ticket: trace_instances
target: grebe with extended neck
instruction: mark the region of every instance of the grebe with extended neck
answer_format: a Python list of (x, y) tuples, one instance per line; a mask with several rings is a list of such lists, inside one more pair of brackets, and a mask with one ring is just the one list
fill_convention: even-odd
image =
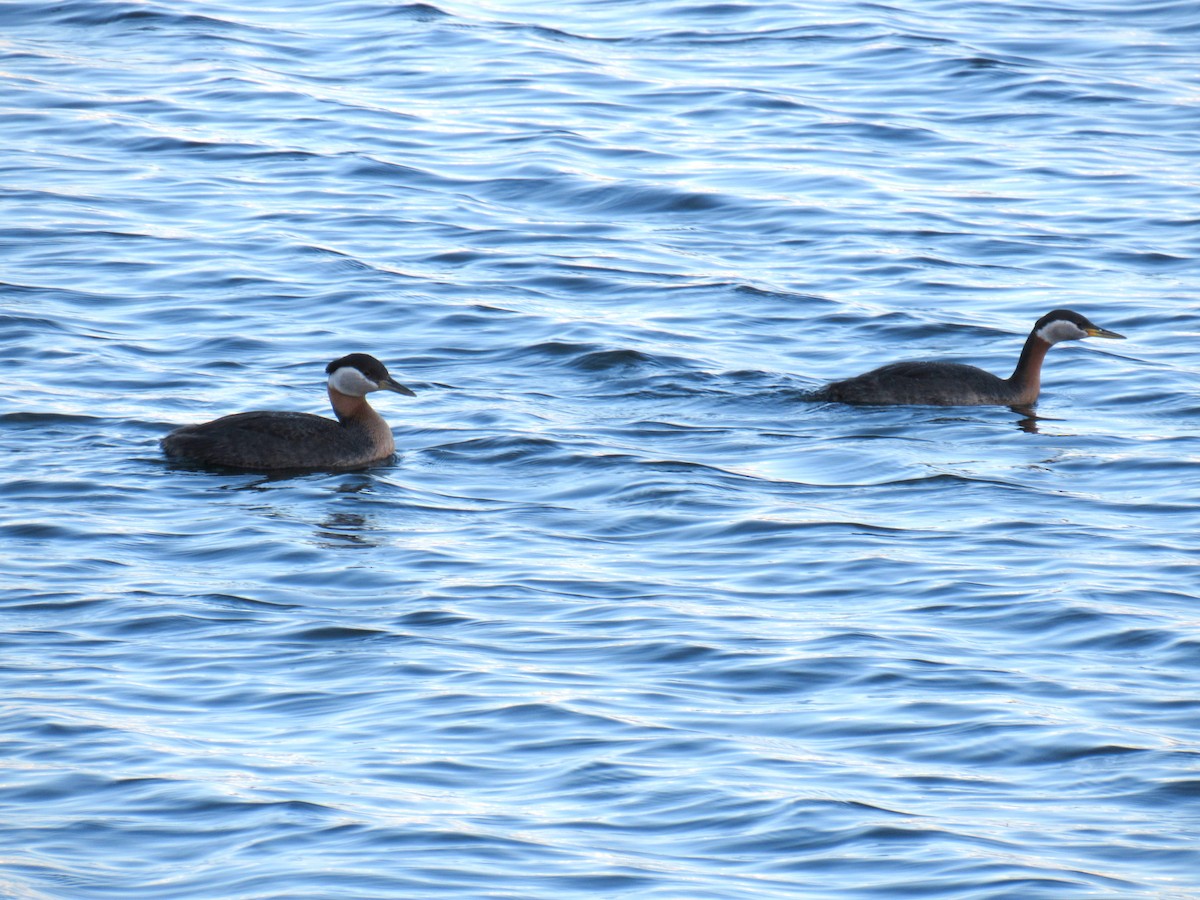
[(381, 362), (368, 354), (354, 353), (330, 362), (326, 368), (328, 397), (338, 420), (301, 412), (257, 411), (228, 415), (209, 422), (178, 428), (160, 441), (166, 456), (209, 464), (257, 470), (311, 468), (349, 468), (360, 467), (392, 456), (396, 447), (388, 423), (367, 403), (366, 394), (382, 390), (413, 396), (413, 391), (394, 380)]
[(1014, 372), (1007, 380), (970, 365), (947, 362), (899, 362), (886, 365), (858, 376), (826, 385), (812, 395), (812, 399), (863, 405), (1004, 405), (1022, 407), (1034, 405), (1039, 396), (1042, 363), (1049, 348), (1059, 342), (1090, 337), (1122, 339), (1124, 335), (1099, 327), (1080, 314), (1070, 310), (1059, 309), (1046, 314), (1036, 322), (1026, 341)]

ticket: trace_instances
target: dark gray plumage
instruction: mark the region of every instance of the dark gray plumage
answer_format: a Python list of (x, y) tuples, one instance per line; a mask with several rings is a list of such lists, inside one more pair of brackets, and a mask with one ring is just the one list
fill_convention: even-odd
[(412, 396), (412, 391), (392, 379), (383, 364), (369, 355), (356, 353), (335, 360), (327, 366), (329, 397), (338, 421), (301, 412), (257, 411), (228, 415), (206, 423), (179, 427), (160, 442), (167, 456), (216, 465), (259, 470), (305, 468), (354, 468), (378, 461), (394, 454), (394, 443), (389, 426), (367, 402), (365, 394), (381, 389)]
[(1045, 355), (1050, 346), (1061, 341), (1087, 337), (1124, 338), (1119, 334), (1096, 326), (1085, 317), (1070, 310), (1055, 310), (1039, 319), (1029, 334), (1014, 372), (1009, 378), (1004, 379), (973, 366), (948, 362), (900, 362), (889, 364), (855, 377), (827, 385), (811, 395), (816, 400), (871, 405), (990, 405), (1029, 406), (1036, 402), (1040, 392), (1040, 372)]

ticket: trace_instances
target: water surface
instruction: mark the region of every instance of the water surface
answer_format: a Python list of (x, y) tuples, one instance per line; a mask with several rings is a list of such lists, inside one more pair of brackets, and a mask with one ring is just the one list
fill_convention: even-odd
[[(3, 645), (2, 895), (23, 898), (597, 898), (1193, 897), (1200, 864), (1197, 424), (1200, 14), (1193, 3), (765, 3), (319, 2), (306, 5), (75, 0), (0, 6), (4, 119), (0, 423)], [(324, 364), (354, 350), (378, 355), (418, 396), (379, 399), (400, 448), (395, 461), (355, 473), (237, 474), (165, 462), (156, 441), (174, 426), (251, 408), (324, 411)], [(852, 408), (806, 400), (812, 387), (897, 358), (955, 358), (1007, 375), (1031, 322), (1053, 307), (1073, 307), (1130, 340), (1069, 343), (1049, 353), (1036, 419), (1004, 408)]]

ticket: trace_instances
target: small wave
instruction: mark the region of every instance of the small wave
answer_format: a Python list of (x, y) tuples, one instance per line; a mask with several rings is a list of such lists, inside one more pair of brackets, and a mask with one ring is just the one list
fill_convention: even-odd
[(98, 28), (118, 24), (149, 31), (161, 29), (171, 31), (178, 29), (204, 34), (220, 33), (247, 29), (227, 20), (197, 13), (186, 13), (154, 8), (131, 2), (118, 2), (97, 3), (92, 0), (68, 0), (48, 9), (41, 4), (17, 2), (5, 4), (4, 15), (16, 19), (28, 16), (36, 16), (44, 23)]

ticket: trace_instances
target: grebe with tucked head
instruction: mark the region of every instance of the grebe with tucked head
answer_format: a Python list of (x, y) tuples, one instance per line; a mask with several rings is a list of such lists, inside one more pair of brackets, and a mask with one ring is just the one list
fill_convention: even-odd
[(1039, 397), (1041, 368), (1048, 349), (1056, 343), (1090, 337), (1121, 339), (1125, 336), (1097, 326), (1079, 313), (1060, 309), (1046, 314), (1036, 322), (1025, 343), (1015, 370), (1009, 378), (1004, 379), (973, 366), (947, 362), (900, 362), (889, 364), (858, 376), (829, 384), (814, 393), (811, 399), (866, 405), (1004, 405), (1021, 407), (1033, 405)]
[(160, 442), (167, 456), (210, 464), (249, 469), (334, 468), (356, 468), (391, 456), (395, 449), (390, 427), (366, 400), (367, 393), (382, 390), (413, 396), (413, 391), (393, 380), (383, 364), (370, 355), (356, 352), (333, 361), (327, 366), (329, 398), (338, 421), (302, 412), (258, 411), (228, 415), (206, 423), (179, 427)]

